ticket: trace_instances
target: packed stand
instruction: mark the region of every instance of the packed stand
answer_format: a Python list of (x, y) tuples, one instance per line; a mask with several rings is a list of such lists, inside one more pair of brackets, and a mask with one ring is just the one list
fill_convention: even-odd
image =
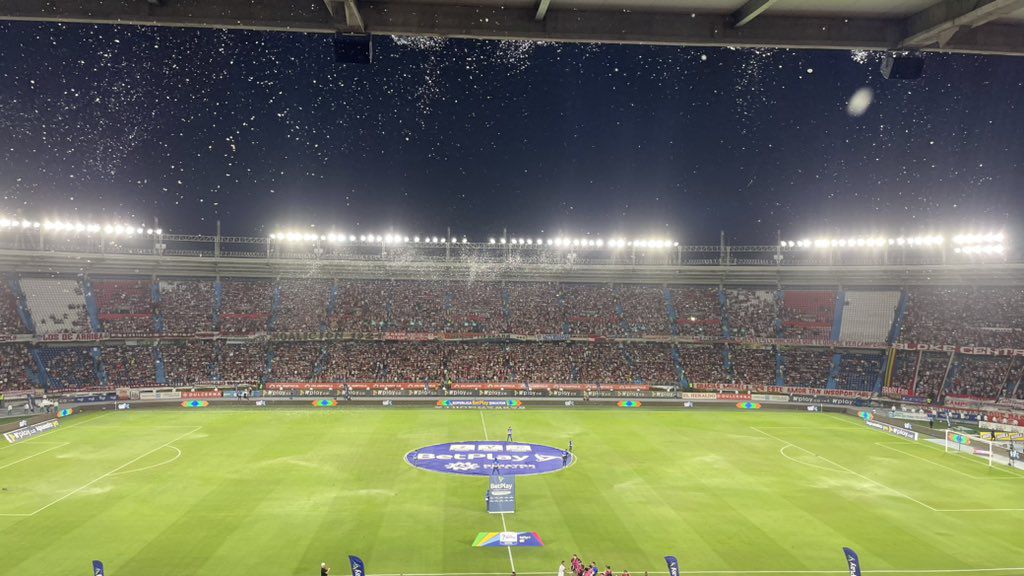
[(99, 387), (100, 383), (97, 373), (97, 365), (90, 348), (86, 347), (74, 347), (62, 348), (46, 347), (38, 350), (43, 359), (46, 373), (46, 386), (50, 389), (73, 388), (94, 388)]
[(152, 346), (105, 345), (101, 349), (102, 365), (107, 377), (107, 384), (111, 387), (148, 387), (157, 386), (156, 377), (155, 360)]
[(454, 333), (507, 333), (504, 305), (504, 289), (499, 282), (453, 282), (448, 286), (450, 302), (449, 319), (446, 331)]
[(163, 322), (163, 334), (192, 334), (212, 331), (214, 326), (213, 315), (215, 296), (214, 286), (212, 281), (160, 281), (159, 286), (160, 293), (159, 312)]
[(782, 357), (782, 368), (783, 382), (787, 387), (826, 388), (832, 365), (832, 353), (827, 350), (808, 350), (789, 348), (785, 348), (781, 351)]
[(835, 378), (837, 388), (842, 390), (865, 391), (873, 391), (877, 384), (883, 368), (884, 357), (881, 353), (873, 354), (864, 354), (842, 353), (840, 364)]
[(386, 349), (387, 343), (372, 341), (336, 341), (328, 343), (326, 358), (323, 369), (318, 376), (319, 381), (332, 382), (369, 382), (384, 381), (386, 372)]
[(217, 375), (221, 381), (259, 383), (262, 379), (267, 363), (267, 353), (266, 346), (261, 343), (243, 343), (239, 344), (217, 341), (215, 345), (217, 362)]
[(566, 342), (553, 342), (551, 343), (512, 343), (508, 345), (507, 352), (508, 363), (515, 372), (515, 380), (519, 382), (536, 383), (566, 383), (573, 382), (573, 367), (569, 352), (573, 345)]
[(18, 311), (18, 304), (16, 295), (4, 281), (0, 278), (0, 334), (23, 334), (28, 332), (24, 326)]
[(679, 336), (692, 336), (712, 338), (719, 338), (723, 337), (722, 326), (722, 308), (717, 288), (692, 287), (688, 288), (671, 288), (670, 292), (674, 309), (677, 315), (676, 324)]
[(450, 343), (445, 346), (444, 382), (510, 382), (515, 380), (516, 373), (515, 368), (509, 360), (508, 345), (497, 343)]
[(622, 346), (617, 343), (593, 343), (591, 344), (578, 344), (569, 348), (571, 361), (574, 367), (575, 381), (590, 384), (634, 384), (633, 371), (629, 361), (623, 352)]
[(903, 323), (900, 340), (904, 342), (969, 346), (981, 346), (995, 348), (1024, 348), (1024, 288), (1018, 287), (988, 288), (950, 287), (916, 287), (910, 290), (905, 319)]
[(274, 297), (274, 288), (271, 282), (262, 280), (244, 281), (232, 281), (222, 281), (222, 295), (220, 317), (220, 332), (227, 334), (250, 334), (266, 332), (272, 309)]
[(9, 390), (21, 390), (33, 387), (30, 377), (30, 371), (35, 371), (34, 363), (27, 344), (1, 344), (0, 349), (0, 391)]
[(560, 299), (565, 303), (565, 319), (571, 336), (619, 336), (623, 333), (622, 324), (617, 311), (617, 304), (614, 291), (608, 284), (561, 284), (560, 289)]
[(658, 286), (633, 284), (625, 284), (617, 286), (616, 295), (621, 315), (624, 332), (621, 336), (628, 337), (638, 337), (648, 335), (672, 335), (671, 324), (666, 305), (664, 290)]
[(214, 340), (194, 340), (164, 341), (160, 343), (160, 350), (168, 386), (190, 386), (208, 382), (214, 380), (217, 350), (217, 346)]
[(734, 338), (773, 338), (777, 336), (776, 323), (778, 306), (775, 292), (770, 290), (738, 289), (726, 289), (726, 311), (730, 336)]
[(1024, 379), (1024, 357), (1011, 357), (1010, 370), (1006, 380), (1006, 397), (1013, 398), (1019, 398), (1023, 387), (1021, 384)]
[(386, 381), (411, 383), (418, 382), (441, 382), (444, 374), (444, 344), (436, 342), (390, 342), (387, 346), (386, 365), (387, 363)]
[(418, 281), (388, 281), (388, 291), (390, 295), (390, 313), (387, 324), (387, 332), (426, 333), (443, 333), (447, 326), (447, 294), (444, 282)]
[(273, 328), (275, 332), (294, 332), (319, 333), (326, 322), (331, 289), (331, 284), (328, 280), (305, 279), (290, 279), (280, 281), (280, 300), (278, 309), (275, 316)]
[(151, 334), (155, 332), (154, 319), (154, 307), (152, 299), (152, 284), (145, 280), (92, 280), (91, 289), (97, 305), (98, 315), (103, 331), (113, 334)]
[(269, 380), (277, 382), (308, 382), (315, 379), (315, 370), (323, 348), (323, 344), (319, 342), (279, 342), (274, 345)]
[(997, 399), (1005, 394), (1005, 385), (1010, 366), (1006, 357), (973, 356), (969, 355), (959, 355), (956, 361), (955, 372), (944, 394), (959, 396), (969, 396), (986, 399)]
[(685, 377), (691, 385), (701, 384), (722, 385), (730, 382), (730, 378), (724, 367), (724, 345), (695, 345), (681, 344), (678, 348), (682, 367)]
[(20, 284), (37, 333), (42, 334), (69, 333), (88, 333), (92, 331), (83, 290), (78, 280), (65, 279), (21, 278)]
[(899, 390), (903, 394), (933, 399), (937, 398), (941, 390), (949, 359), (949, 354), (939, 353), (922, 353), (911, 351), (899, 351), (897, 355), (891, 380), (891, 386)]
[(557, 284), (536, 282), (512, 282), (507, 285), (509, 300), (509, 331), (514, 334), (531, 335), (561, 335), (564, 331), (564, 310)]
[(775, 353), (773, 349), (761, 349), (737, 346), (732, 348), (729, 356), (735, 384), (752, 389), (762, 389), (776, 384), (776, 370)]
[(337, 294), (334, 309), (328, 321), (328, 331), (336, 333), (373, 333), (385, 331), (388, 313), (388, 294), (385, 282), (369, 281), (339, 281), (337, 285)]
[(836, 299), (836, 291), (784, 290), (780, 315), (784, 338), (805, 339), (830, 339), (834, 320)]
[(623, 345), (623, 349), (632, 361), (634, 381), (648, 385), (678, 385), (679, 381), (678, 371), (673, 358), (671, 345), (658, 343), (628, 343)]

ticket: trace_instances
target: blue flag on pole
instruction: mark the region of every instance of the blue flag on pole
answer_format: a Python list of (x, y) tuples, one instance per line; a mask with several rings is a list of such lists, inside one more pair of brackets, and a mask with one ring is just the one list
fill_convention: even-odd
[(667, 564), (668, 568), (669, 576), (679, 576), (679, 566), (677, 558), (674, 556), (665, 556), (664, 558)]
[(93, 571), (93, 576), (105, 576), (104, 567), (102, 562), (98, 560), (92, 561)]
[(843, 550), (848, 566), (850, 576), (861, 576), (861, 569), (858, 555), (850, 548), (844, 546)]
[(357, 556), (349, 555), (349, 559), (352, 573), (352, 576), (365, 576), (365, 566), (363, 561)]

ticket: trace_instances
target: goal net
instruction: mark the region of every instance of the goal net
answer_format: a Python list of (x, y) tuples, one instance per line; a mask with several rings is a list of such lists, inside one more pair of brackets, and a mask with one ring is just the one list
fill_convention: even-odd
[(1010, 453), (1005, 449), (982, 437), (955, 429), (945, 430), (944, 447), (946, 453), (958, 453), (970, 455), (982, 458), (987, 461), (989, 466), (998, 463), (1006, 464)]

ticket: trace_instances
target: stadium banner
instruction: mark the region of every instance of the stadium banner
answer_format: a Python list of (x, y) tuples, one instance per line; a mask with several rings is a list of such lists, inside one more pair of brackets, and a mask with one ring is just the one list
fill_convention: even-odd
[(758, 402), (789, 402), (790, 400), (789, 396), (777, 394), (751, 394), (751, 400)]
[(957, 396), (947, 395), (943, 403), (946, 407), (962, 408), (975, 409), (979, 409), (983, 407), (984, 402), (977, 398), (966, 396)]
[(178, 399), (182, 399), (182, 392), (175, 390), (143, 390), (139, 392), (139, 399), (146, 400)]
[(859, 406), (863, 405), (863, 401), (858, 398), (835, 397), (814, 395), (810, 396), (804, 395), (794, 394), (790, 396), (790, 401), (795, 403), (816, 404), (826, 404), (840, 406)]
[(352, 576), (365, 576), (365, 565), (361, 558), (353, 555), (348, 555)]
[(665, 556), (664, 558), (667, 564), (669, 576), (679, 576), (680, 573), (678, 559), (674, 556)]
[(4, 433), (5, 439), (12, 444), (35, 436), (58, 427), (60, 423), (58, 419), (50, 419), (34, 424), (26, 426)]
[(1024, 434), (1024, 426), (994, 422), (988, 420), (980, 422), (980, 428), (994, 431), (1010, 433)]
[(930, 417), (927, 413), (898, 410), (893, 410), (888, 413), (889, 417), (894, 419), (907, 420), (926, 422), (930, 421)]
[(848, 547), (844, 547), (843, 550), (846, 560), (849, 572), (849, 576), (861, 576), (861, 571), (859, 559), (857, 553)]
[(547, 342), (568, 341), (571, 338), (567, 335), (557, 334), (546, 334), (544, 335), (537, 335), (535, 338), (536, 341)]
[(224, 396), (221, 391), (217, 390), (196, 390), (192, 391), (181, 391), (181, 399), (217, 398)]
[(974, 346), (939, 345), (916, 343), (895, 343), (891, 347), (897, 350), (954, 353), (969, 355), (1004, 356), (1024, 356), (1024, 349), (997, 348)]
[(750, 393), (722, 392), (717, 393), (717, 399), (721, 400), (740, 401), (749, 401), (752, 397)]
[(518, 400), (482, 399), (447, 399), (443, 400), (438, 400), (435, 405), (437, 408), (458, 409), (520, 409), (524, 408), (522, 401)]
[(105, 392), (107, 393), (81, 394), (72, 394), (61, 397), (63, 402), (82, 403), (110, 402), (118, 400), (118, 396), (116, 392)]
[(866, 420), (863, 421), (870, 427), (886, 432), (893, 435), (916, 441), (919, 439), (918, 433), (913, 431), (898, 427), (874, 420)]
[(88, 341), (105, 340), (109, 338), (109, 335), (104, 333), (83, 333), (77, 334), (55, 333), (53, 334), (47, 334), (41, 337), (40, 341), (48, 342), (59, 341)]
[(515, 481), (515, 475), (503, 475), (494, 468), (489, 479), (489, 487), (487, 493), (487, 512), (492, 514), (499, 513), (514, 513), (516, 496)]
[(439, 339), (438, 335), (434, 333), (397, 332), (387, 332), (383, 334), (383, 340), (410, 341), (426, 341)]
[(105, 576), (104, 567), (102, 562), (98, 560), (93, 560), (92, 562), (93, 572), (93, 576)]
[(713, 400), (717, 399), (717, 394), (713, 392), (688, 392), (684, 393), (680, 393), (678, 398), (685, 400)]
[(472, 545), (474, 547), (540, 547), (544, 545), (537, 532), (479, 532)]

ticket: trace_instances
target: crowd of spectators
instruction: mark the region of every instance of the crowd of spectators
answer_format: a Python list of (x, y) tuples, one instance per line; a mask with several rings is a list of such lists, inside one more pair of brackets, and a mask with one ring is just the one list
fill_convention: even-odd
[(504, 302), (504, 287), (498, 282), (452, 282), (448, 287), (451, 304), (447, 331), (455, 333), (500, 333), (507, 332), (507, 325)]
[(616, 297), (612, 286), (604, 284), (561, 284), (560, 289), (560, 298), (564, 303), (565, 323), (571, 336), (618, 336), (624, 331), (617, 309)]
[(210, 381), (214, 379), (214, 370), (217, 359), (217, 346), (214, 340), (183, 340), (169, 341), (165, 340), (160, 343), (160, 354), (162, 358), (167, 384), (171, 386), (186, 386)]
[(507, 285), (508, 297), (508, 320), (509, 332), (516, 334), (562, 334), (564, 330), (564, 308), (557, 283), (513, 282)]
[(444, 381), (459, 382), (510, 382), (516, 380), (517, 367), (510, 359), (509, 346), (501, 343), (453, 343), (445, 345)]
[(163, 319), (163, 334), (190, 334), (212, 331), (214, 326), (213, 317), (215, 295), (213, 282), (205, 280), (193, 281), (160, 281), (159, 286), (160, 293), (159, 314)]
[(248, 342), (244, 343), (236, 343), (217, 341), (215, 345), (215, 356), (217, 360), (215, 378), (226, 381), (241, 381), (255, 383), (261, 382), (267, 363), (267, 349), (265, 344)]
[(249, 334), (266, 332), (272, 308), (274, 296), (274, 287), (270, 281), (260, 280), (224, 280), (222, 284), (222, 292), (220, 316), (220, 332), (227, 334)]
[(631, 360), (633, 368), (633, 381), (650, 385), (677, 385), (679, 381), (678, 370), (673, 359), (672, 348), (671, 344), (653, 343), (627, 343), (622, 346)]
[(724, 345), (714, 344), (716, 345), (685, 345), (678, 348), (682, 367), (685, 377), (691, 385), (702, 384), (708, 384), (717, 385), (729, 383), (731, 379), (725, 369), (724, 364)]
[(70, 388), (94, 388), (100, 386), (96, 362), (89, 347), (48, 347), (40, 349), (40, 354), (43, 359), (46, 372), (46, 386), (51, 389)]
[(667, 310), (664, 290), (658, 286), (635, 284), (625, 284), (617, 287), (616, 296), (621, 314), (621, 323), (622, 331), (620, 335), (626, 337), (636, 337), (648, 335), (672, 335), (671, 322)]
[(506, 346), (507, 362), (513, 369), (515, 381), (534, 383), (563, 383), (574, 382), (574, 371), (569, 350), (575, 345), (567, 342), (554, 342), (552, 343), (512, 343)]
[(32, 357), (26, 344), (13, 343), (0, 345), (0, 391), (13, 389), (18, 390), (32, 387), (29, 371), (34, 369)]
[(155, 364), (156, 360), (153, 353), (153, 347), (148, 345), (131, 346), (125, 345), (103, 345), (101, 349), (101, 355), (102, 365), (107, 377), (107, 384), (112, 387), (151, 387), (157, 385)]
[(762, 389), (767, 386), (774, 386), (776, 382), (776, 364), (775, 351), (770, 348), (765, 349), (739, 346), (735, 346), (731, 348), (729, 356), (733, 374), (733, 383), (754, 389)]
[(444, 351), (445, 345), (439, 342), (389, 342), (386, 351), (386, 382), (441, 382), (444, 372)]
[(955, 371), (946, 388), (945, 394), (949, 395), (966, 396), (989, 399), (997, 399), (1005, 394), (1006, 382), (1010, 367), (1009, 360), (1005, 357), (958, 355), (954, 369)]
[(783, 294), (782, 305), (780, 309), (780, 318), (784, 337), (798, 339), (830, 339), (835, 312), (836, 296), (836, 291), (792, 290), (785, 290)]
[(317, 364), (320, 359), (323, 347), (321, 342), (303, 342), (281, 342), (274, 344), (272, 349), (273, 353), (269, 380), (281, 382), (296, 381), (308, 382), (314, 380)]
[(127, 279), (117, 280), (93, 280), (90, 286), (97, 306), (98, 315), (103, 331), (113, 334), (151, 334), (155, 332), (153, 295), (151, 282), (147, 280)]
[(0, 334), (18, 334), (27, 332), (21, 320), (18, 310), (18, 306), (17, 297), (1, 278), (0, 281)]
[(941, 353), (925, 353), (913, 351), (899, 351), (896, 357), (890, 385), (905, 394), (928, 398), (937, 398), (941, 390), (949, 359), (949, 354)]
[(731, 338), (774, 338), (778, 334), (776, 329), (778, 310), (778, 304), (775, 292), (770, 290), (738, 289), (726, 289), (726, 313)]
[(574, 381), (578, 382), (602, 384), (628, 384), (633, 383), (635, 379), (630, 361), (623, 352), (622, 344), (605, 342), (582, 345), (574, 345), (569, 347), (570, 359), (574, 369)]
[(908, 304), (900, 338), (904, 342), (990, 347), (995, 348), (1024, 348), (1024, 288), (1016, 287), (982, 288), (962, 287), (914, 287), (909, 292)]
[(882, 371), (884, 357), (881, 353), (865, 354), (858, 354), (843, 352), (841, 358), (840, 365), (835, 377), (837, 388), (844, 390), (867, 391), (874, 390)]
[(389, 332), (431, 333), (445, 332), (447, 328), (447, 298), (446, 283), (426, 281), (389, 281), (387, 285), (390, 298), (390, 314), (386, 325)]
[(276, 313), (273, 327), (275, 332), (296, 332), (319, 333), (326, 322), (331, 289), (330, 281), (315, 279), (289, 279), (280, 281), (280, 300), (279, 307)]
[(781, 367), (784, 385), (792, 387), (826, 388), (832, 364), (832, 352), (820, 349), (809, 349), (783, 348), (781, 352), (782, 356), (782, 363)]
[(326, 359), (318, 379), (330, 382), (370, 382), (383, 381), (386, 373), (386, 343), (377, 341), (335, 341), (328, 344), (326, 351)]
[(372, 333), (384, 331), (388, 314), (388, 294), (385, 282), (365, 281), (339, 281), (337, 285), (337, 294), (334, 309), (328, 321), (328, 331), (336, 333)]
[(676, 322), (678, 334), (682, 336), (695, 336), (717, 338), (722, 337), (722, 308), (717, 288), (693, 287), (689, 288), (670, 288), (673, 307), (677, 316)]

